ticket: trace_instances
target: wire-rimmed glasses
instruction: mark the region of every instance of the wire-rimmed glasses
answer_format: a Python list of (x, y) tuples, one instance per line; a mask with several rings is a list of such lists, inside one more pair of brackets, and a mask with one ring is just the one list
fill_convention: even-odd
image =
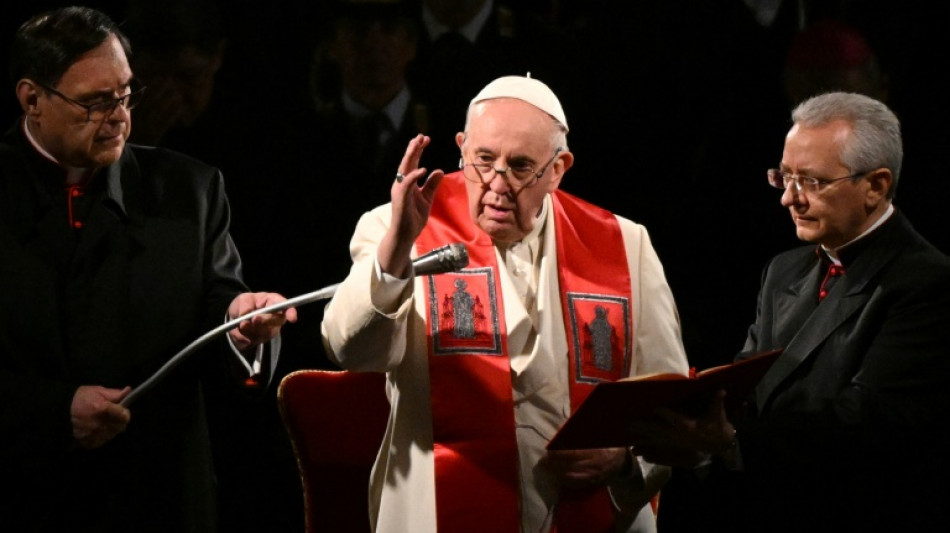
[(856, 173), (846, 176), (832, 179), (798, 175), (778, 169), (769, 169), (767, 173), (769, 184), (777, 189), (786, 190), (790, 184), (794, 183), (796, 192), (807, 192), (812, 193), (819, 192), (828, 186), (837, 182), (850, 179), (853, 180), (869, 173), (871, 171), (865, 171)]
[[(460, 160), (460, 166), (466, 179), (474, 183), (489, 184), (496, 173), (502, 175), (508, 185), (516, 192), (534, 186), (540, 179), (562, 150), (559, 146), (549, 161), (538, 170), (528, 160), (511, 162), (508, 168), (500, 169), (494, 167), (494, 160), (485, 160), (474, 163), (465, 163)], [(475, 172), (476, 178), (471, 177), (469, 172), (464, 172), (470, 166)]]
[(126, 109), (130, 110), (137, 106), (141, 101), (145, 91), (146, 87), (136, 83), (134, 79), (130, 85), (130, 92), (127, 94), (118, 98), (113, 98), (93, 103), (84, 103), (69, 97), (47, 85), (36, 83), (46, 91), (57, 96), (66, 102), (82, 108), (87, 112), (87, 121), (101, 121), (109, 117), (114, 112), (117, 107), (122, 106)]

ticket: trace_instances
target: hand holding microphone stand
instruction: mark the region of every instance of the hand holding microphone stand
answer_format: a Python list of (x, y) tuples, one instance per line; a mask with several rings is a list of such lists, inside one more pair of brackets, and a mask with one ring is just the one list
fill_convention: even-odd
[[(257, 309), (229, 321), (209, 331), (196, 339), (176, 354), (140, 385), (132, 389), (128, 395), (119, 403), (126, 407), (159, 382), (191, 354), (217, 336), (239, 326), (242, 322), (263, 314), (276, 312), (318, 301), (331, 298), (341, 284), (337, 283), (318, 290), (295, 297), (273, 305)], [(468, 251), (462, 243), (454, 243), (434, 249), (413, 261), (414, 275), (432, 275), (460, 270), (469, 264)]]

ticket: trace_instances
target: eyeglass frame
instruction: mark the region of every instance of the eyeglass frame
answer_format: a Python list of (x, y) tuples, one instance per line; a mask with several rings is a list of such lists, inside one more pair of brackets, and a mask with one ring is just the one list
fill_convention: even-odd
[[(500, 169), (494, 168), (494, 163), (485, 164), (471, 163), (464, 163), (464, 159), (460, 159), (459, 169), (463, 171), (463, 176), (472, 183), (476, 182), (468, 178), (464, 171), (465, 167), (473, 167), (481, 179), (477, 182), (483, 185), (490, 184), (495, 174), (499, 174), (503, 176), (505, 181), (515, 192), (519, 192), (524, 189), (532, 187), (538, 183), (540, 179), (562, 151), (564, 147), (557, 147), (551, 159), (537, 172), (533, 176), (534, 179), (528, 178), (523, 185), (517, 180), (513, 182), (509, 179), (508, 172), (511, 171), (511, 167)], [(492, 177), (486, 180), (484, 175), (493, 172)], [(479, 166), (488, 168), (485, 171), (479, 170)]]
[[(69, 97), (57, 90), (42, 83), (35, 82), (39, 87), (52, 94), (57, 96), (68, 103), (75, 105), (84, 109), (87, 115), (87, 122), (92, 122), (106, 119), (114, 113), (116, 108), (122, 105), (127, 110), (132, 110), (140, 103), (145, 91), (147, 87), (143, 85), (118, 98), (106, 100), (92, 104), (88, 104), (81, 102)], [(105, 114), (99, 119), (93, 120), (92, 115), (94, 111), (103, 111)], [(135, 80), (133, 79), (129, 86), (130, 90)]]
[[(774, 188), (785, 191), (791, 183), (795, 183), (796, 192), (801, 193), (806, 190), (806, 185), (812, 188), (811, 191), (818, 193), (834, 183), (849, 179), (856, 181), (859, 178), (873, 172), (873, 170), (864, 171), (851, 174), (847, 176), (832, 179), (798, 175), (798, 174), (783, 172), (777, 168), (767, 169), (767, 175), (769, 183)], [(778, 181), (773, 178), (776, 173), (781, 179), (782, 186), (778, 186)], [(786, 176), (790, 177), (786, 180)]]

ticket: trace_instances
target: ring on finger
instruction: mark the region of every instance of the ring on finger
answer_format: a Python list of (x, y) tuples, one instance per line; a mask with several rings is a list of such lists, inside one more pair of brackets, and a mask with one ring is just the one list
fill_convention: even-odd
[(405, 178), (405, 177), (402, 173), (398, 172), (397, 172), (395, 176), (395, 178), (396, 182), (401, 183)]

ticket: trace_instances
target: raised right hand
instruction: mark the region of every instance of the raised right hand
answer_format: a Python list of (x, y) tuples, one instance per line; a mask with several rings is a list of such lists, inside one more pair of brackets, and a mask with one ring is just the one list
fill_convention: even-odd
[(411, 140), (397, 171), (404, 179), (394, 181), (391, 188), (392, 216), (390, 227), (380, 244), (377, 254), (377, 258), (383, 271), (399, 278), (407, 277), (411, 267), (411, 251), (416, 239), (424, 228), (427, 221), (436, 189), (444, 176), (444, 171), (437, 169), (432, 172), (420, 187), (419, 183), (426, 174), (426, 169), (418, 166), (424, 149), (430, 142), (430, 137), (420, 134)]

